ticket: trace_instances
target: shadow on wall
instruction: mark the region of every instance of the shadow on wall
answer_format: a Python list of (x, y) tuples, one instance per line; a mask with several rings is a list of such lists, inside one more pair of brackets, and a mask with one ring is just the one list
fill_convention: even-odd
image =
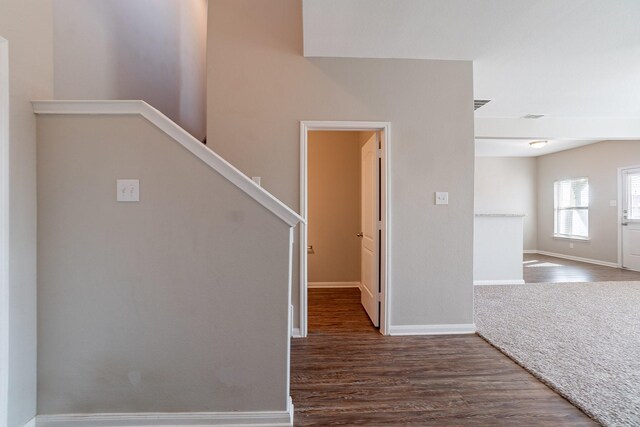
[(110, 48), (113, 56), (115, 87), (119, 98), (142, 99), (159, 109), (163, 109), (163, 113), (173, 118), (179, 118), (179, 85), (181, 77), (179, 50), (179, 38), (174, 36), (179, 33), (180, 17), (180, 8), (176, 1), (137, 0), (133, 2), (124, 0), (110, 0), (104, 7), (106, 13), (104, 17), (107, 26), (113, 30)]
[(141, 99), (158, 109), (200, 140), (204, 139), (206, 130), (206, 46), (207, 0), (112, 0), (96, 2), (87, 2), (83, 0), (58, 0), (54, 3), (55, 95), (56, 99)]

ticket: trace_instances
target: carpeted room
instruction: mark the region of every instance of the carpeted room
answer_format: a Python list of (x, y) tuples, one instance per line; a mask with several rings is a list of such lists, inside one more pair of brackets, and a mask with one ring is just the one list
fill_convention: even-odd
[(637, 310), (640, 305), (640, 281), (618, 282), (558, 283), (540, 283), (519, 285), (475, 286), (476, 323), (478, 334), (597, 421), (607, 426), (637, 426), (640, 422), (640, 317)]
[[(545, 155), (525, 157), (478, 157), (476, 164), (476, 212), (524, 213), (523, 279), (526, 284), (475, 287), (476, 326), (481, 336), (601, 424), (609, 426), (640, 426), (640, 315), (637, 309), (640, 304), (640, 274), (634, 272), (633, 247), (625, 253), (625, 233), (635, 225), (639, 193), (632, 169), (626, 176), (624, 170), (640, 164), (640, 144), (636, 141), (604, 141)], [(586, 200), (580, 200), (578, 188), (572, 188), (574, 206), (558, 204), (557, 182), (587, 178)], [(586, 236), (561, 236), (572, 228), (575, 234), (586, 233)], [(567, 206), (568, 213), (558, 212)]]

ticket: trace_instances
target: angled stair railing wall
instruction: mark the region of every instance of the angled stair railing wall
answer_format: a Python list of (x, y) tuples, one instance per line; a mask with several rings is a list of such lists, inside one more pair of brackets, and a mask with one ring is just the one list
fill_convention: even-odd
[(292, 226), (303, 220), (300, 216), (213, 151), (207, 147), (161, 112), (142, 100), (109, 100), (87, 101), (59, 101), (32, 101), (34, 112), (39, 115), (139, 115), (145, 118), (203, 161), (212, 168), (288, 224)]
[[(291, 424), (293, 410), (289, 396), (290, 302), (293, 228), (301, 219), (296, 213), (148, 104), (141, 101), (40, 101), (32, 103), (38, 118), (38, 361), (38, 426), (83, 425), (93, 422), (125, 422), (135, 415), (135, 425), (150, 425), (162, 419), (175, 425), (193, 425), (194, 417), (202, 424)], [(139, 202), (117, 202), (116, 182), (119, 178), (139, 181)]]

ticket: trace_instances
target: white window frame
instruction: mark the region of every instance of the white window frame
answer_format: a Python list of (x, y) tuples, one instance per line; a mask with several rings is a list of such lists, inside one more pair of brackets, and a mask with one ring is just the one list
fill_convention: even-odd
[[(562, 179), (554, 181), (553, 198), (554, 196), (554, 230), (553, 237), (561, 239), (582, 240), (590, 240), (590, 229), (589, 212), (591, 199), (589, 181), (588, 177), (582, 176), (584, 177)], [(558, 188), (560, 183), (571, 181), (580, 181), (582, 180), (586, 180), (589, 194), (589, 198), (587, 206), (576, 206), (564, 208), (558, 208)], [(573, 234), (566, 234), (558, 233), (558, 219), (560, 210), (566, 211), (567, 210), (587, 210), (587, 235), (585, 236)]]

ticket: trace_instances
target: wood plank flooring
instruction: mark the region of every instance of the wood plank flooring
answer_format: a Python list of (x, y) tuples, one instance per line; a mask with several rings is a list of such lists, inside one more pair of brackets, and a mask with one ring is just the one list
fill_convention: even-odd
[(295, 404), (295, 426), (353, 425), (476, 426), (584, 426), (597, 425), (580, 411), (476, 335), (405, 337), (385, 337), (373, 328), (359, 302), (359, 289), (310, 289), (309, 294), (309, 338), (292, 340), (291, 394)]
[(640, 281), (640, 272), (636, 272), (617, 268), (596, 265), (537, 254), (524, 254), (524, 262), (523, 266), (524, 272), (524, 279), (526, 283), (551, 283), (574, 282), (611, 281)]

